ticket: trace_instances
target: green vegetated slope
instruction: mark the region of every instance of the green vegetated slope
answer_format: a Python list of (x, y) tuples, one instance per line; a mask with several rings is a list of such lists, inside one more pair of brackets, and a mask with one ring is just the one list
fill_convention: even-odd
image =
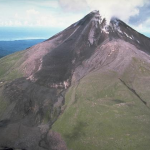
[(21, 71), (18, 70), (18, 68), (23, 61), (23, 57), (22, 59), (24, 53), (26, 52), (24, 51), (19, 51), (21, 52), (17, 52), (13, 54), (7, 56), (0, 59), (0, 81), (3, 80), (3, 81), (8, 80), (12, 80), (23, 76), (21, 72)]
[[(77, 83), (71, 86), (68, 91), (66, 95), (66, 99), (65, 110), (64, 112), (55, 123), (52, 128), (52, 130), (61, 133), (62, 137), (67, 142), (68, 149), (75, 150), (139, 150), (149, 150), (150, 146), (150, 105), (150, 101), (148, 98), (150, 95), (148, 91), (150, 90), (150, 83), (149, 76), (150, 66), (146, 65), (140, 60), (134, 58), (130, 65), (133, 66), (127, 68), (123, 75), (120, 76), (116, 73), (112, 71), (103, 72), (99, 71), (91, 73), (82, 79)], [(144, 104), (141, 99), (148, 103)], [(134, 73), (134, 80), (130, 81), (132, 80)], [(133, 92), (137, 92), (136, 94)]]
[(7, 56), (0, 59), (0, 116), (1, 114), (9, 104), (9, 101), (8, 101), (4, 98), (2, 93), (3, 89), (3, 85), (6, 85), (4, 84), (15, 79), (23, 76), (23, 74), (18, 69), (18, 68), (20, 65), (23, 59), (24, 58), (22, 58), (25, 51), (21, 51), (16, 53), (15, 53)]

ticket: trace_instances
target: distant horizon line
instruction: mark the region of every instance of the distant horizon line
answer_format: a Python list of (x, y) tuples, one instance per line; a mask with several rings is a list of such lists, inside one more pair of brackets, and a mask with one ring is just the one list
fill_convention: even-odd
[(15, 38), (17, 39), (13, 38), (15, 39), (0, 39), (0, 42), (4, 42), (7, 41), (5, 42), (10, 41), (22, 41), (29, 40), (27, 41), (32, 40), (47, 40), (49, 38)]

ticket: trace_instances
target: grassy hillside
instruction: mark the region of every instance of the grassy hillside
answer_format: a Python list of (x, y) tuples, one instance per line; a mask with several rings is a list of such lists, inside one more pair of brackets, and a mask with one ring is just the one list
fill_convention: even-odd
[(0, 59), (0, 82), (1, 80), (3, 81), (8, 80), (12, 80), (23, 76), (21, 72), (18, 69), (18, 68), (21, 64), (23, 60), (23, 53), (24, 55), (25, 51), (19, 51), (21, 52), (17, 52), (13, 54), (7, 56)]
[(1, 65), (0, 70), (0, 115), (1, 117), (1, 113), (4, 112), (4, 111), (7, 107), (9, 105), (9, 101), (8, 101), (4, 98), (2, 93), (3, 89), (3, 85), (6, 85), (4, 84), (15, 79), (23, 76), (23, 74), (18, 69), (18, 68), (23, 60), (23, 58), (22, 58), (25, 51), (20, 51), (22, 52), (18, 52), (7, 56), (0, 59), (0, 67)]
[[(128, 67), (124, 74), (122, 76), (118, 76), (115, 72), (110, 71), (103, 73), (97, 71), (86, 76), (80, 82), (75, 84), (70, 87), (66, 95), (66, 103), (64, 107), (65, 111), (64, 112), (55, 123), (52, 128), (52, 130), (61, 133), (62, 137), (66, 142), (69, 149), (74, 150), (120, 150), (149, 150), (150, 144), (150, 129), (149, 131), (150, 123), (150, 110), (139, 98), (136, 94), (125, 85), (121, 82), (120, 77), (128, 86), (132, 86), (128, 84), (131, 78), (132, 73), (136, 74), (132, 83), (132, 85), (141, 97), (144, 98), (149, 97), (148, 88), (149, 90), (150, 80), (145, 80), (150, 70), (146, 70), (143, 72), (139, 69), (143, 65), (140, 65), (139, 60), (133, 60), (133, 65), (137, 66), (137, 70), (133, 71), (131, 67)], [(149, 106), (150, 99), (144, 99)], [(143, 90), (139, 93), (140, 89)], [(147, 84), (144, 83), (147, 81)]]

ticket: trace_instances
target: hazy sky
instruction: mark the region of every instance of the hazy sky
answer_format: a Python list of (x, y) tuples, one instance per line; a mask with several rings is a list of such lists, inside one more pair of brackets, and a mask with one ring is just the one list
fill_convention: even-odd
[(96, 9), (100, 11), (100, 14), (108, 20), (112, 17), (117, 17), (133, 27), (135, 29), (142, 33), (145, 33), (146, 35), (150, 35), (150, 0), (0, 0), (0, 26), (35, 26), (43, 26), (64, 28), (75, 22), (80, 19), (84, 16), (91, 11)]

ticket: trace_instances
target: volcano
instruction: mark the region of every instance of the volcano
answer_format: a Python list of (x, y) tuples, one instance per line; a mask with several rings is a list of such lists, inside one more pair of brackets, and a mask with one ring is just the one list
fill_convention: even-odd
[(43, 42), (25, 50), (12, 54), (0, 59), (0, 149), (45, 150), (113, 150), (121, 149), (122, 150), (149, 150), (150, 146), (150, 53), (150, 39), (134, 30), (122, 21), (116, 18), (112, 18), (109, 24), (106, 23), (106, 19), (101, 16), (98, 11), (93, 11), (82, 19), (67, 28), (61, 32)]

